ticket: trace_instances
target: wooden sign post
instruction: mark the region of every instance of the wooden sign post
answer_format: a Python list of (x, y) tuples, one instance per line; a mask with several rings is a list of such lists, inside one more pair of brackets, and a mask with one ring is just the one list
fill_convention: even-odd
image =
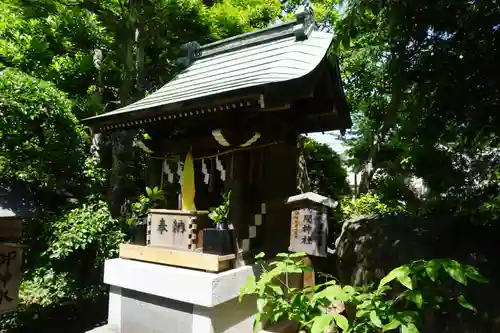
[(289, 250), (295, 252), (304, 252), (310, 255), (322, 257), (326, 257), (327, 253), (327, 248), (326, 244), (328, 231), (328, 211), (336, 207), (338, 203), (328, 198), (311, 192), (301, 194), (288, 198), (287, 203), (292, 205), (291, 233), (290, 234), (290, 245)]
[(22, 249), (18, 244), (0, 243), (0, 313), (4, 313), (13, 310), (17, 307), (19, 301), (18, 297), (20, 280), (22, 263)]
[(22, 236), (23, 222), (25, 218), (33, 217), (38, 211), (29, 191), (20, 183), (11, 183), (7, 184), (0, 184), (0, 314), (14, 310), (17, 306), (19, 301), (19, 289), (23, 259), (22, 258), (22, 251), (23, 245), (17, 243)]
[[(336, 207), (338, 203), (328, 198), (311, 192), (289, 197), (286, 203), (292, 205), (292, 212), (289, 250), (293, 252), (304, 252), (310, 256), (327, 257), (327, 244), (326, 244), (328, 232), (328, 214), (330, 210)], [(304, 272), (303, 277), (303, 287), (311, 287), (315, 285), (315, 275), (314, 269), (310, 272)], [(305, 261), (306, 265), (313, 267), (311, 257), (307, 257)]]

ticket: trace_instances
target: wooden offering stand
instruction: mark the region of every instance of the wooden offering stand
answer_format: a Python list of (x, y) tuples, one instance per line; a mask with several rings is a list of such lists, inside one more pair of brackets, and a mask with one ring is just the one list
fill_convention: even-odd
[(236, 258), (234, 254), (222, 256), (207, 254), (201, 252), (185, 251), (173, 249), (157, 247), (128, 244), (121, 244), (119, 254), (121, 258), (168, 265), (214, 272), (219, 272), (232, 268), (231, 263)]
[(232, 261), (235, 259), (235, 255), (231, 254), (223, 256), (202, 253), (203, 245), (203, 229), (211, 224), (208, 218), (208, 211), (202, 211), (190, 212), (177, 210), (157, 209), (151, 209), (148, 217), (147, 226), (147, 246), (134, 245), (130, 244), (121, 244), (119, 253), (121, 258), (137, 260), (195, 269), (217, 272), (230, 269)]

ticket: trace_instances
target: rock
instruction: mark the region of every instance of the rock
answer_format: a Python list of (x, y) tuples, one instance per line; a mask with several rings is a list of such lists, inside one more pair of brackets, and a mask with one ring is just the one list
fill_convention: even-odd
[[(488, 284), (469, 283), (463, 290), (465, 298), (477, 308), (479, 316), (454, 304), (443, 310), (442, 314), (424, 313), (424, 324), (422, 332), (428, 333), (443, 332), (481, 333), (500, 332), (500, 305), (497, 301), (500, 297), (500, 263), (498, 257), (498, 235), (500, 235), (500, 223), (492, 221), (490, 225), (476, 225), (465, 219), (443, 216), (431, 218), (416, 216), (361, 216), (344, 222), (341, 233), (334, 244), (337, 263), (337, 277), (342, 285), (362, 286), (377, 282), (393, 268), (422, 259), (448, 258), (477, 267), (489, 280)], [(354, 310), (347, 306), (348, 317), (352, 318)], [(395, 283), (396, 288), (402, 287)]]
[(118, 327), (117, 327), (114, 325), (106, 325), (98, 327), (86, 332), (87, 333), (119, 333)]

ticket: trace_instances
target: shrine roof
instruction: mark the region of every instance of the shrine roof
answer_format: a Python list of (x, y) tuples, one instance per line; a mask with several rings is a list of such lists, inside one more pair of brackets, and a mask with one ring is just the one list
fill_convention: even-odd
[[(333, 34), (317, 31), (312, 11), (306, 10), (296, 15), (296, 20), (200, 46), (196, 43), (188, 43), (186, 49), (188, 56), (183, 58), (186, 68), (173, 79), (157, 91), (134, 103), (110, 112), (83, 120), (91, 124), (108, 125), (112, 127), (128, 126), (123, 123), (128, 121), (128, 125), (144, 121), (168, 120), (201, 113), (213, 112), (223, 108), (248, 106), (252, 103), (263, 103), (259, 89), (272, 84), (289, 82), (307, 75), (315, 70), (326, 57), (333, 40)], [(229, 102), (225, 105), (218, 103), (209, 104), (213, 100), (223, 101), (225, 97), (236, 95), (241, 98)], [(251, 96), (246, 100), (240, 97)]]
[(34, 202), (30, 192), (20, 183), (11, 183), (9, 184), (0, 184), (0, 218), (26, 217), (30, 217), (36, 214), (37, 210), (37, 206)]

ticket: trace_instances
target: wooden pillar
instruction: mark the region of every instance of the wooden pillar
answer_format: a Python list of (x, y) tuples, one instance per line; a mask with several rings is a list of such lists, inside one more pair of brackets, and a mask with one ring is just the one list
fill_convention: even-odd
[(313, 287), (316, 285), (315, 278), (315, 274), (314, 265), (311, 256), (307, 256), (304, 261), (305, 266), (311, 267), (312, 269), (311, 271), (305, 272), (303, 274), (303, 287)]
[(262, 242), (262, 246), (259, 250), (264, 252), (270, 256), (274, 256), (279, 253), (288, 251), (289, 243), (290, 226), (291, 208), (285, 204), (287, 198), (296, 194), (296, 183), (298, 150), (295, 142), (287, 143), (278, 144), (265, 148), (262, 161), (258, 161), (263, 167), (263, 176), (256, 185), (258, 188), (258, 202), (265, 202), (267, 206), (267, 213), (265, 217), (265, 221), (260, 228)]
[(154, 158), (152, 158), (148, 160), (147, 165), (147, 185), (152, 188), (153, 187), (157, 186), (157, 187), (161, 188), (161, 185), (163, 160)]
[(246, 243), (248, 243), (249, 234), (249, 218), (252, 217), (248, 195), (249, 191), (249, 168), (250, 160), (248, 151), (235, 151), (233, 154), (228, 156), (231, 162), (226, 164), (229, 166), (228, 175), (229, 182), (226, 182), (231, 190), (231, 197), (230, 220), (234, 229), (236, 257), (235, 266), (239, 267), (244, 265), (248, 262), (249, 250), (244, 248)]

